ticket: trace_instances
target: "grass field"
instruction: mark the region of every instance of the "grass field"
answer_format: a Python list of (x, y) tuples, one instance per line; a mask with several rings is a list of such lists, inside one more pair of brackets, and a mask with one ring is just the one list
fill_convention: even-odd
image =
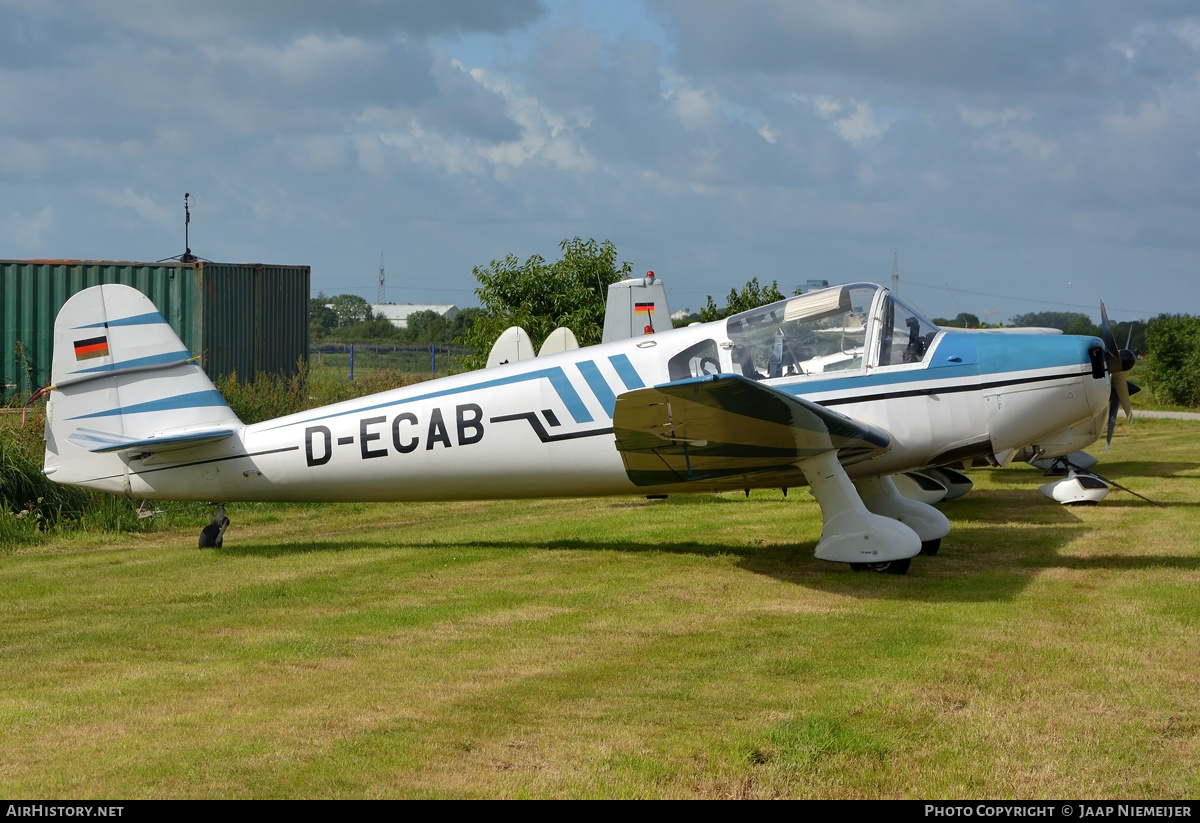
[(1096, 509), (1061, 508), (1037, 494), (1043, 478), (1030, 467), (975, 471), (976, 491), (943, 507), (956, 527), (936, 557), (915, 559), (907, 577), (857, 573), (812, 557), (820, 511), (805, 491), (719, 496), (399, 505), (233, 506), (224, 550), (197, 551), (198, 514), (156, 533), (68, 540), (0, 553), (0, 794), (10, 797), (464, 797), (1197, 798), (1200, 785), (1200, 423), (1145, 421), (1121, 427), (1100, 471), (1165, 505), (1159, 509), (1118, 491)]

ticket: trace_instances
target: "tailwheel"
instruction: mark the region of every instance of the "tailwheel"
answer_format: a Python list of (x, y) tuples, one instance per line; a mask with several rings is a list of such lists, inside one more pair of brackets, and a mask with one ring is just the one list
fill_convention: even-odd
[(223, 535), (231, 522), (224, 512), (224, 504), (217, 504), (217, 509), (209, 524), (202, 529), (199, 538), (199, 548), (221, 548), (223, 544)]
[(921, 555), (932, 556), (938, 553), (940, 547), (941, 537), (933, 540), (923, 541), (922, 544), (920, 553)]
[(872, 571), (878, 573), (897, 575), (903, 575), (907, 573), (910, 567), (911, 557), (897, 560), (873, 563), (850, 563), (851, 569), (856, 572), (867, 571)]

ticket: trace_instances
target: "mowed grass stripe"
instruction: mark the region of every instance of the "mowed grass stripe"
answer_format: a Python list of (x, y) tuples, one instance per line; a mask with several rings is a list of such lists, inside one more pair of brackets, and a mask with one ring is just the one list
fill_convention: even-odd
[(855, 574), (812, 558), (821, 514), (805, 490), (698, 497), (394, 505), (234, 506), (226, 549), (198, 552), (193, 526), (153, 534), (80, 538), (0, 557), (0, 719), (7, 736), (0, 758), (0, 791), (22, 797), (1196, 797), (1199, 791), (1200, 512), (1200, 426), (1154, 421), (1122, 427), (1101, 471), (1169, 506), (1159, 509), (1116, 491), (1097, 509), (1064, 509), (1038, 496), (1041, 474), (1029, 468), (974, 472), (978, 490), (944, 507), (956, 527), (937, 557), (916, 559), (907, 577)]

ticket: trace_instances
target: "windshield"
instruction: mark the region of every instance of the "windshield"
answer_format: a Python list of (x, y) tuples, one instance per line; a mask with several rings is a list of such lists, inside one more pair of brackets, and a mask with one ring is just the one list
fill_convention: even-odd
[(803, 375), (862, 368), (866, 333), (866, 315), (879, 288), (872, 284), (856, 284), (812, 292), (739, 314), (728, 319), (727, 332), (733, 345), (733, 369), (744, 376), (756, 379)]

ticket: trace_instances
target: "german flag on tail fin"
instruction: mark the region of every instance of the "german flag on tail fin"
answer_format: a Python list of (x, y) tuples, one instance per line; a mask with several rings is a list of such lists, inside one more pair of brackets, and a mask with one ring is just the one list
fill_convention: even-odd
[(81, 340), (74, 341), (74, 349), (76, 360), (79, 361), (92, 359), (109, 355), (109, 346), (107, 336), (100, 336)]

